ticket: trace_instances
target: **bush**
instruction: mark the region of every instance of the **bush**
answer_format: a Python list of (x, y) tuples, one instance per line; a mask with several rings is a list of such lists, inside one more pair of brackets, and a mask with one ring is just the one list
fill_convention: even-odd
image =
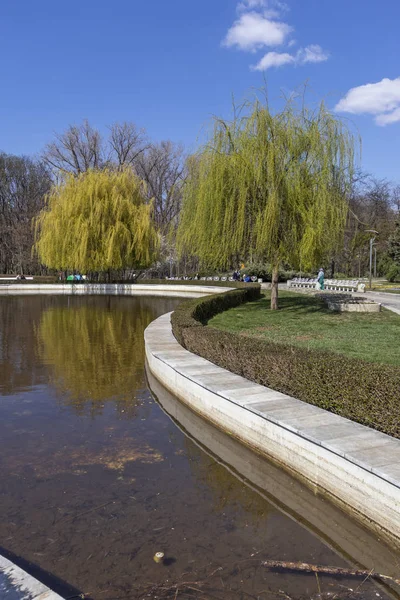
[[(270, 264), (260, 263), (251, 263), (239, 271), (242, 275), (247, 274), (251, 276), (255, 276), (261, 279), (265, 282), (272, 282), (272, 268)], [(279, 271), (278, 282), (285, 282), (290, 279), (298, 275), (295, 271), (291, 270), (286, 270), (282, 268)]]
[(399, 407), (400, 367), (376, 364), (335, 354), (275, 343), (206, 327), (207, 321), (216, 314), (241, 303), (247, 298), (256, 299), (259, 292), (248, 289), (182, 303), (172, 315), (172, 326), (174, 334), (180, 344), (190, 351), (207, 359), (219, 366), (253, 381), (383, 432), (400, 439), (400, 414)]
[(240, 271), (241, 275), (247, 274), (251, 276), (255, 276), (262, 279), (264, 281), (271, 281), (272, 273), (271, 267), (269, 264), (259, 263), (251, 263)]
[(133, 281), (127, 281), (121, 280), (120, 284), (121, 283), (136, 283), (142, 285), (189, 285), (221, 287), (240, 288), (248, 288), (251, 284), (243, 282), (219, 281), (186, 280), (152, 279), (136, 279)]
[(238, 289), (228, 292), (214, 295), (203, 298), (186, 301), (180, 304), (173, 313), (171, 320), (173, 332), (179, 343), (185, 347), (185, 343), (184, 336), (187, 329), (203, 328), (212, 317), (227, 309), (232, 308), (249, 301), (259, 299), (261, 295), (260, 286), (257, 284), (243, 284), (238, 283)]
[(395, 264), (397, 263), (392, 263), (387, 272), (385, 275), (387, 280), (390, 282), (394, 282), (400, 280), (400, 265)]

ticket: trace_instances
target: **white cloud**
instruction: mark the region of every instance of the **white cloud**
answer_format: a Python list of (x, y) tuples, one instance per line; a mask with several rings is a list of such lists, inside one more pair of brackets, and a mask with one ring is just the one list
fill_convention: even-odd
[(237, 46), (239, 49), (247, 51), (254, 51), (265, 46), (278, 46), (284, 43), (292, 30), (289, 25), (281, 21), (272, 20), (256, 12), (249, 12), (241, 15), (239, 19), (235, 22), (229, 30), (222, 44), (228, 47)]
[[(293, 47), (297, 42), (289, 35), (295, 30), (283, 20), (283, 14), (289, 10), (288, 5), (281, 0), (240, 0), (237, 6), (239, 16), (228, 31), (222, 43), (226, 47), (235, 47), (242, 51), (255, 52), (264, 48), (276, 48), (286, 45), (288, 49)], [(251, 66), (251, 70), (258, 70), (262, 71), (274, 67), (278, 67), (289, 64), (296, 65), (303, 65), (307, 63), (317, 63), (325, 61), (330, 57), (319, 45), (314, 44), (301, 48), (295, 53), (270, 51), (255, 65)]]
[(263, 71), (273, 67), (279, 67), (284, 65), (289, 64), (294, 62), (294, 57), (288, 53), (269, 52), (255, 65), (251, 67), (252, 70)]
[(317, 45), (312, 45), (299, 49), (296, 54), (270, 52), (265, 55), (256, 65), (252, 66), (252, 70), (263, 71), (273, 67), (280, 67), (288, 64), (297, 65), (303, 65), (307, 63), (316, 63), (325, 61), (329, 58), (329, 54)]
[(335, 108), (336, 112), (345, 112), (353, 114), (370, 114), (375, 116), (375, 121), (378, 125), (383, 126), (400, 121), (400, 77), (393, 79), (385, 78), (376, 83), (371, 83), (353, 88), (339, 101)]
[(375, 120), (378, 125), (383, 126), (397, 122), (400, 122), (400, 107), (389, 113), (383, 114), (376, 116)]
[(296, 56), (296, 62), (299, 64), (314, 63), (318, 63), (326, 61), (329, 57), (329, 53), (325, 51), (318, 45), (310, 45), (303, 49), (299, 50)]

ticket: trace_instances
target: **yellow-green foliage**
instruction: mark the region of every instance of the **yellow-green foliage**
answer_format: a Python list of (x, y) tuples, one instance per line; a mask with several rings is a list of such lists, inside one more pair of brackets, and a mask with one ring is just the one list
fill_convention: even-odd
[(215, 120), (213, 133), (209, 144), (189, 160), (188, 165), (189, 176), (184, 191), (184, 200), (178, 236), (178, 246), (181, 253), (198, 255), (204, 265), (213, 268), (225, 268), (235, 264), (238, 258), (264, 259), (276, 266), (281, 261), (289, 261), (293, 267), (313, 268), (320, 259), (338, 244), (343, 233), (347, 212), (347, 201), (352, 179), (354, 156), (353, 137), (338, 119), (329, 113), (322, 104), (315, 113), (293, 102), (288, 102), (283, 111), (273, 116), (267, 106), (257, 101), (247, 104), (246, 115), (232, 121)]
[(99, 171), (91, 170), (77, 177), (68, 176), (62, 184), (53, 187), (48, 197), (46, 209), (41, 212), (35, 222), (36, 243), (35, 248), (42, 263), (52, 268), (61, 269), (78, 269), (82, 271), (102, 271), (140, 265), (148, 265), (153, 259), (158, 246), (158, 236), (152, 224), (151, 217), (152, 205), (146, 202), (142, 181), (137, 178), (130, 169), (119, 172), (107, 170)]
[(150, 306), (143, 305), (140, 309), (132, 310), (131, 306), (112, 305), (108, 307), (88, 302), (88, 305), (52, 309), (44, 312), (37, 332), (42, 360), (50, 367), (52, 385), (64, 395), (64, 402), (71, 405), (79, 412), (84, 412), (88, 407), (93, 412), (102, 412), (102, 401), (113, 399), (124, 408), (130, 406), (136, 390), (143, 388), (143, 366), (144, 344), (143, 335), (138, 334), (156, 317)]

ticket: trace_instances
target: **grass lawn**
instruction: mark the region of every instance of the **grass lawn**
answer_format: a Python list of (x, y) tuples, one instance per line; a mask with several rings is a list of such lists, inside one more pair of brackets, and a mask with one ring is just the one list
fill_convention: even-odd
[(400, 366), (400, 316), (384, 309), (379, 313), (335, 313), (328, 310), (319, 298), (302, 294), (279, 291), (279, 311), (269, 310), (270, 294), (266, 294), (260, 300), (242, 305), (219, 314), (208, 322), (209, 326), (223, 330), (294, 346), (305, 347), (311, 350), (326, 350), (350, 357), (377, 363)]

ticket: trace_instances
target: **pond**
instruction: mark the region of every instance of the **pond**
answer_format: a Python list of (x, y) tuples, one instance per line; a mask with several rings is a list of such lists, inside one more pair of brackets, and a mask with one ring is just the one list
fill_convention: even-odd
[[(103, 296), (37, 296), (27, 297), (7, 296), (0, 299), (0, 550), (68, 598), (79, 591), (96, 600), (120, 600), (152, 598), (262, 599), (339, 598), (398, 598), (394, 592), (361, 579), (271, 571), (260, 565), (263, 560), (295, 561), (352, 568), (356, 565), (398, 576), (399, 558), (385, 545), (312, 491), (195, 416), (151, 378), (152, 394), (145, 376), (143, 331), (159, 315), (172, 310), (179, 300), (173, 299)], [(165, 561), (158, 565), (152, 558), (157, 551), (165, 552)]]

